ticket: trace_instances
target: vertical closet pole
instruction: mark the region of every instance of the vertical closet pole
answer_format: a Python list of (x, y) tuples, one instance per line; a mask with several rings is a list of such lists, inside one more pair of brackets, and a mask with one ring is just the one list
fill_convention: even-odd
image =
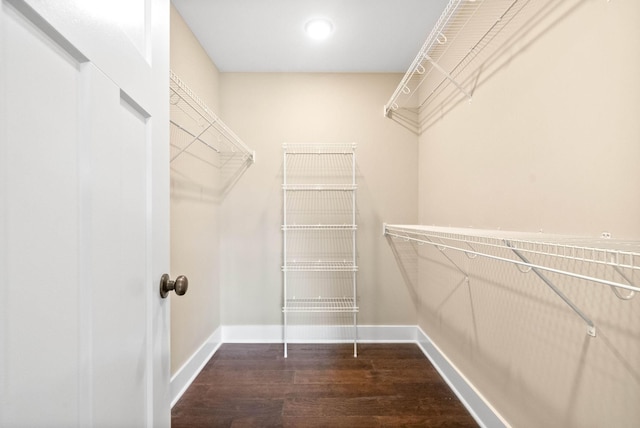
[(287, 152), (286, 148), (283, 152), (283, 227), (283, 283), (283, 330), (284, 352), (284, 358), (287, 358), (287, 306), (286, 302), (287, 300), (287, 208), (287, 191), (286, 187), (287, 183)]
[[(355, 268), (357, 266), (356, 229), (356, 193), (355, 189), (356, 181), (355, 148), (352, 148), (351, 154), (352, 168), (352, 185), (354, 189), (352, 192), (352, 246), (352, 252), (353, 250), (352, 258), (354, 269), (352, 273), (353, 289), (352, 295), (354, 300), (352, 306), (357, 307), (357, 276)], [(354, 357), (357, 357), (357, 311), (354, 310), (353, 314), (354, 332)]]

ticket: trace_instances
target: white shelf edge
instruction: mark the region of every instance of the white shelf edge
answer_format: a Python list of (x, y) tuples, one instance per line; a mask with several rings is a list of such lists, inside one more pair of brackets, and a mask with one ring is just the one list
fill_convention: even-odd
[(285, 185), (282, 185), (283, 190), (290, 191), (353, 191), (357, 190), (357, 186), (352, 184), (289, 184)]
[(287, 231), (292, 231), (315, 230), (324, 230), (331, 231), (329, 230), (344, 231), (353, 231), (357, 230), (357, 225), (341, 224), (319, 224), (315, 225), (311, 224), (300, 224), (298, 225), (282, 225), (280, 230)]

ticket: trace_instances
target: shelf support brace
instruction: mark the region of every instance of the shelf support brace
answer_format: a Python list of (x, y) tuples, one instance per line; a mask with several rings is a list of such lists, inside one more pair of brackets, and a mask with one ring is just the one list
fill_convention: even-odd
[[(203, 142), (200, 137), (208, 130), (212, 127), (213, 123), (211, 123), (203, 129), (200, 133), (194, 136), (193, 135), (192, 133), (188, 133), (194, 137), (192, 141), (189, 143), (183, 148), (174, 156), (170, 159), (170, 163), (171, 162), (173, 161), (189, 148), (191, 145), (197, 141), (201, 141), (202, 142), (209, 147), (213, 149), (213, 147)], [(183, 130), (185, 128), (179, 127)], [(214, 150), (218, 152), (218, 150), (214, 149)]]
[(408, 242), (410, 241), (415, 242), (419, 245), (427, 243), (435, 247), (455, 268), (465, 276), (465, 281), (469, 281), (468, 273), (463, 269), (448, 256), (444, 251), (445, 248), (427, 237), (424, 237), (424, 242), (419, 239), (407, 236), (403, 236), (391, 233), (387, 230), (387, 224), (383, 222), (383, 235), (386, 237), (390, 236), (399, 238), (404, 240)]
[(426, 237), (424, 238), (435, 247), (455, 268), (465, 276), (465, 281), (469, 281), (468, 273), (464, 270), (457, 264), (445, 253), (443, 248), (435, 242), (434, 242), (430, 239)]
[(508, 241), (504, 241), (507, 246), (526, 264), (530, 265), (532, 271), (575, 312), (587, 323), (587, 334), (592, 337), (596, 337), (596, 329), (592, 320), (588, 317), (560, 290), (538, 269), (531, 264), (529, 260)]
[(427, 54), (425, 54), (424, 57), (429, 63), (441, 73), (459, 89), (459, 91), (463, 93), (470, 100), (472, 99), (472, 95), (466, 90), (457, 82), (453, 76), (445, 70)]

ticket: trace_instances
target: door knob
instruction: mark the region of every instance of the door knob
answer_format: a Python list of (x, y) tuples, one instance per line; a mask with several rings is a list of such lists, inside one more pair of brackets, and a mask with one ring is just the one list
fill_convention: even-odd
[(167, 274), (163, 274), (161, 278), (160, 285), (160, 294), (162, 298), (166, 298), (170, 291), (174, 290), (176, 294), (180, 296), (184, 295), (187, 291), (188, 287), (188, 280), (186, 276), (182, 275), (178, 276), (174, 281), (170, 280), (170, 276)]

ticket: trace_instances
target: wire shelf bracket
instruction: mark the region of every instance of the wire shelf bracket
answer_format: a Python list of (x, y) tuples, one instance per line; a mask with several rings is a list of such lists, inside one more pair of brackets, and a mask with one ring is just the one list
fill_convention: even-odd
[(435, 45), (442, 44), (447, 38), (443, 39), (444, 31), (450, 21), (455, 14), (457, 9), (464, 0), (450, 0), (417, 55), (389, 100), (384, 107), (384, 115), (389, 116), (390, 112), (398, 109), (398, 98), (403, 95), (408, 95), (411, 93), (410, 82), (416, 74), (420, 75), (424, 74), (426, 70), (422, 65), (423, 60), (429, 57), (429, 53)]
[(506, 245), (511, 248), (514, 253), (524, 262), (530, 267), (531, 271), (535, 273), (549, 288), (563, 300), (566, 304), (584, 320), (587, 325), (587, 334), (592, 337), (596, 337), (596, 328), (592, 320), (584, 314), (584, 312), (577, 307), (574, 303), (537, 268), (533, 266), (525, 256), (512, 245), (509, 241), (505, 241)]
[[(170, 88), (171, 94), (170, 101), (173, 106), (177, 106), (183, 114), (183, 120), (194, 126), (190, 126), (172, 119), (170, 123), (192, 139), (188, 143), (178, 146), (173, 146), (179, 151), (170, 157), (171, 163), (184, 153), (197, 141), (219, 154), (223, 152), (239, 154), (251, 163), (255, 163), (255, 151), (248, 147), (189, 87), (171, 70), (170, 75)], [(220, 147), (216, 147), (203, 137), (210, 131), (214, 131)]]
[(472, 94), (463, 87), (452, 75), (443, 68), (434, 60), (427, 54), (425, 54), (424, 59), (431, 63), (433, 67), (441, 73), (452, 83), (457, 87), (459, 91), (463, 93), (468, 99), (470, 102), (472, 99)]

